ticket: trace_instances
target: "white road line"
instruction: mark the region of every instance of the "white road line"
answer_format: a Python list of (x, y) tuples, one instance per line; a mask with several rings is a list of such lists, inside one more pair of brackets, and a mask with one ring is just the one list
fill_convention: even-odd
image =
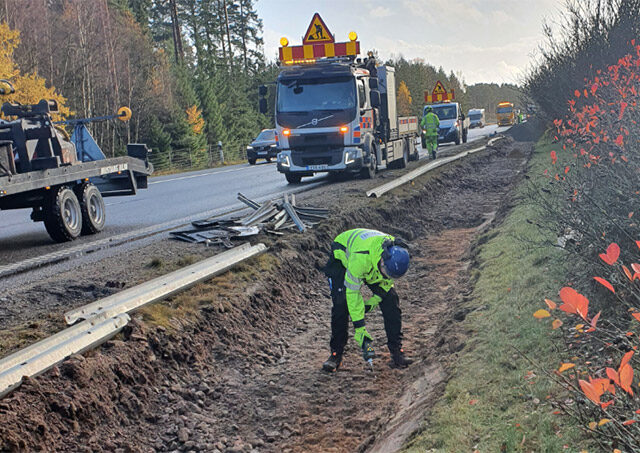
[(164, 180), (160, 181), (152, 181), (147, 184), (151, 185), (154, 184), (158, 184), (168, 182), (179, 180), (190, 179), (200, 177), (220, 174), (224, 173), (235, 172), (246, 170), (260, 168), (262, 167), (245, 167), (241, 168), (224, 170), (220, 170), (196, 175), (183, 176)]

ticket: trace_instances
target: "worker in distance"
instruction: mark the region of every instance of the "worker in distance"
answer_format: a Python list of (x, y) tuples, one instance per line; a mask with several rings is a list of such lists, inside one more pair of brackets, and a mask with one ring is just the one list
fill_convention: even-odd
[[(359, 228), (346, 231), (336, 237), (331, 248), (330, 257), (325, 269), (330, 285), (332, 302), (331, 319), (331, 337), (330, 342), (331, 354), (322, 367), (325, 371), (334, 372), (341, 366), (344, 349), (348, 338), (348, 320), (350, 315), (355, 331), (354, 339), (362, 351), (364, 360), (370, 364), (375, 356), (372, 337), (367, 331), (365, 325), (365, 313), (371, 312), (379, 305), (382, 312), (387, 339), (387, 343), (392, 359), (390, 364), (391, 368), (405, 368), (414, 362), (405, 356), (402, 347), (402, 333), (401, 312), (398, 295), (394, 288), (394, 279), (403, 276), (409, 268), (410, 256), (405, 242), (390, 235), (376, 230)], [(365, 302), (360, 291), (363, 284), (367, 285), (374, 295)]]
[(433, 107), (428, 106), (424, 115), (420, 123), (421, 128), (425, 137), (424, 143), (428, 152), (434, 161), (436, 158), (436, 153), (438, 146), (438, 132), (440, 123), (439, 118), (433, 111)]

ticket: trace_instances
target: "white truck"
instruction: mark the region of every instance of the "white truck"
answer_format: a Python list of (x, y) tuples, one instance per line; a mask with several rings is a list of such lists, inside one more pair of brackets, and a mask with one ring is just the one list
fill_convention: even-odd
[[(354, 32), (350, 43), (330, 43), (289, 47), (286, 39), (281, 40), (281, 60), (284, 66), (276, 80), (275, 110), (275, 126), (279, 139), (279, 152), (277, 158), (277, 170), (284, 174), (289, 183), (299, 183), (301, 178), (323, 172), (334, 174), (355, 173), (372, 179), (380, 167), (404, 168), (409, 160), (418, 159), (417, 139), (419, 135), (418, 117), (398, 117), (396, 105), (396, 84), (394, 67), (378, 66), (372, 55), (363, 60), (355, 58), (360, 49)], [(260, 112), (266, 113), (268, 109), (266, 98), (267, 86), (261, 86)]]

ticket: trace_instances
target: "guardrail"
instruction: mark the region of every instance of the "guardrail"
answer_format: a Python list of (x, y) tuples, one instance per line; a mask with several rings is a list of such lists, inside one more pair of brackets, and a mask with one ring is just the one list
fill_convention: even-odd
[(379, 197), (388, 192), (415, 179), (425, 173), (446, 164), (463, 158), (469, 155), (485, 150), (487, 146), (491, 146), (494, 142), (503, 138), (504, 137), (497, 137), (488, 141), (486, 145), (470, 150), (462, 152), (453, 156), (444, 158), (429, 162), (429, 163), (409, 172), (402, 176), (366, 192), (367, 197)]
[(0, 361), (0, 399), (19, 386), (24, 376), (36, 377), (73, 354), (78, 354), (98, 346), (117, 334), (130, 320), (128, 313), (143, 306), (163, 299), (228, 270), (236, 264), (266, 251), (267, 247), (262, 243), (252, 246), (247, 243), (163, 276), (66, 313), (65, 318), (70, 325), (81, 319), (85, 320), (8, 356)]
[(90, 319), (97, 318), (106, 319), (122, 313), (127, 313), (148, 304), (153, 303), (168, 297), (227, 270), (236, 264), (249, 258), (263, 253), (268, 248), (263, 244), (251, 245), (247, 243), (234, 248), (194, 264), (107, 297), (92, 303), (65, 313), (66, 324), (72, 324), (81, 319)]
[(103, 343), (115, 335), (131, 320), (127, 314), (122, 314), (113, 318), (99, 321), (89, 320), (67, 329), (0, 360), (0, 399), (21, 384), (23, 376), (35, 377), (43, 373), (73, 354), (78, 354), (95, 347)]

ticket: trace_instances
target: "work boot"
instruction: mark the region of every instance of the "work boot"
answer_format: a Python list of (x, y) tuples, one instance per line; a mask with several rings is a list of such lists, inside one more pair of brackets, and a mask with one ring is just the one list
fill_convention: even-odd
[(342, 354), (335, 351), (332, 351), (328, 359), (323, 363), (322, 367), (324, 371), (330, 372), (334, 372), (340, 367), (342, 360)]
[(391, 358), (392, 360), (390, 364), (391, 368), (405, 368), (412, 364), (413, 360), (409, 358), (405, 357), (403, 349), (399, 348), (400, 349), (391, 350)]

